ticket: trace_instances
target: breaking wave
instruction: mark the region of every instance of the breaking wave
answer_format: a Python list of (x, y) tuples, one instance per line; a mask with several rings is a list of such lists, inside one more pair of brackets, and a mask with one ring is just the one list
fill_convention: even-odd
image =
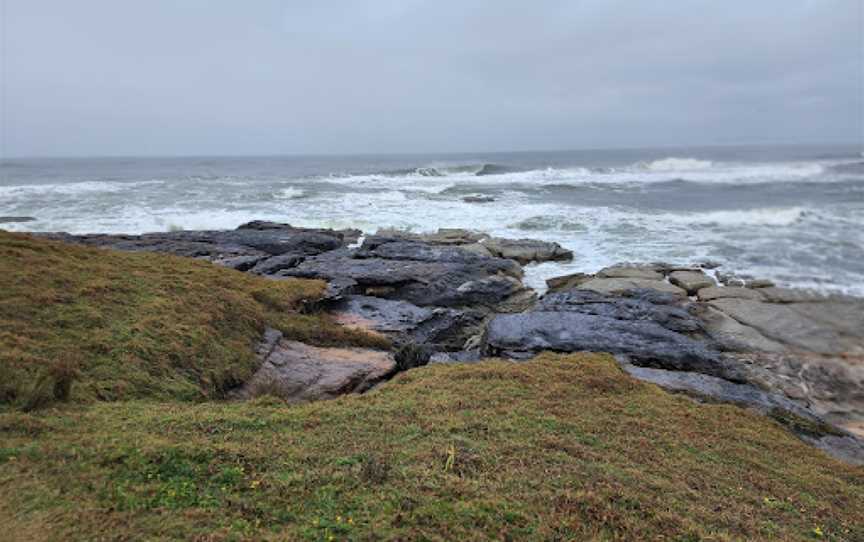
[(274, 195), (274, 199), (284, 200), (288, 200), (301, 199), (308, 196), (307, 195), (306, 191), (301, 188), (293, 187), (287, 187), (277, 191)]
[(646, 163), (640, 163), (639, 166), (649, 171), (663, 172), (666, 171), (674, 171), (678, 172), (685, 171), (700, 171), (710, 169), (713, 165), (712, 161), (689, 158), (682, 158), (670, 157)]

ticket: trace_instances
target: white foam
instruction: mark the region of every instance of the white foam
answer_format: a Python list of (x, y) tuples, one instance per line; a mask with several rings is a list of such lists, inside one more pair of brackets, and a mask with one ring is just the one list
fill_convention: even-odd
[(275, 199), (283, 200), (302, 199), (307, 195), (306, 191), (301, 188), (291, 186), (278, 190), (274, 195)]
[(689, 158), (684, 158), (671, 157), (653, 161), (642, 165), (646, 169), (650, 171), (696, 171), (710, 169), (713, 165), (712, 161)]
[(808, 215), (807, 211), (801, 207), (790, 207), (788, 208), (760, 208), (745, 210), (728, 210), (694, 213), (667, 213), (657, 216), (657, 220), (683, 225), (699, 225), (739, 227), (744, 226), (788, 226), (798, 223)]
[(163, 184), (163, 180), (150, 180), (148, 181), (124, 182), (98, 181), (86, 181), (65, 183), (43, 184), (32, 184), (0, 186), (0, 196), (8, 197), (49, 196), (66, 195), (71, 196), (98, 193), (116, 193), (125, 191), (136, 187)]

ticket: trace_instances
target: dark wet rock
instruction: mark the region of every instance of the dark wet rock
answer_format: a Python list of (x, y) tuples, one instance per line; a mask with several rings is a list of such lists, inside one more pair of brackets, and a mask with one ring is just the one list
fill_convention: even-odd
[(452, 309), (420, 307), (404, 301), (390, 300), (367, 296), (352, 295), (346, 297), (340, 302), (332, 307), (331, 312), (335, 320), (342, 325), (388, 336), (398, 345), (405, 344), (420, 344), (442, 349), (457, 350), (463, 348), (470, 336), (479, 333), (483, 320), (483, 314), (475, 311), (461, 311)]
[(403, 260), (423, 262), (453, 264), (477, 267), (490, 274), (503, 273), (514, 277), (521, 278), (522, 270), (520, 266), (512, 261), (505, 259), (480, 255), (460, 248), (443, 246), (437, 246), (419, 242), (398, 240), (378, 237), (372, 237), (365, 240), (360, 249), (354, 254), (354, 258), (383, 258), (389, 260)]
[(514, 273), (513, 262), (496, 258), (484, 258), (461, 250), (427, 246), (419, 243), (395, 241), (380, 242), (376, 239), (355, 253), (345, 249), (329, 252), (306, 259), (295, 268), (281, 271), (276, 275), (306, 278), (316, 278), (330, 281), (347, 279), (355, 282), (362, 293), (390, 299), (404, 300), (419, 306), (464, 307), (482, 307), (490, 310), (506, 305), (513, 297), (521, 298), (530, 293), (518, 279), (503, 273)]
[(541, 299), (535, 310), (549, 312), (575, 312), (611, 318), (618, 320), (654, 322), (667, 329), (678, 332), (693, 333), (702, 331), (702, 322), (685, 309), (673, 304), (678, 298), (674, 295), (659, 299), (656, 292), (649, 290), (629, 291), (631, 297), (610, 296), (587, 290), (576, 289), (567, 292), (549, 293)]
[(559, 261), (569, 261), (573, 259), (572, 251), (565, 249), (557, 243), (528, 239), (511, 239), (491, 238), (483, 241), (484, 246), (494, 255), (502, 258), (511, 259), (523, 264), (534, 262)]
[(478, 195), (471, 196), (462, 197), (462, 201), (468, 203), (490, 203), (496, 201), (494, 197), (490, 196)]
[(246, 229), (227, 231), (187, 231), (143, 234), (139, 235), (114, 235), (102, 234), (72, 235), (63, 233), (42, 235), (46, 237), (62, 241), (118, 250), (159, 252), (188, 257), (203, 258), (213, 261), (220, 261), (242, 256), (269, 256), (290, 253), (308, 255), (314, 255), (342, 247), (344, 243), (342, 234), (334, 231), (293, 228), (289, 229)]
[(300, 402), (334, 398), (347, 393), (362, 393), (391, 375), (396, 370), (396, 361), (391, 353), (359, 348), (321, 348), (283, 339), (279, 333), (268, 332), (258, 349), (260, 368), (245, 384), (231, 394), (233, 398), (246, 399), (262, 395), (274, 395), (292, 402)]
[(18, 216), (0, 216), (0, 224), (5, 223), (19, 223), (32, 222), (38, 220), (34, 217)]
[(248, 271), (254, 267), (262, 260), (266, 259), (266, 256), (258, 255), (254, 255), (242, 256), (231, 256), (213, 259), (213, 263), (239, 271), (244, 272)]
[(713, 286), (700, 289), (697, 293), (697, 296), (700, 301), (710, 301), (715, 299), (728, 298), (739, 298), (760, 301), (764, 299), (760, 291), (761, 290), (739, 287), (722, 287)]
[(720, 354), (705, 343), (697, 341), (663, 327), (656, 322), (644, 320), (620, 320), (612, 317), (574, 312), (550, 312), (539, 311), (521, 314), (498, 315), (491, 320), (486, 334), (486, 350), (488, 354), (523, 359), (543, 350), (563, 352), (592, 351), (626, 355), (640, 365), (687, 371), (695, 371), (732, 379), (738, 379), (733, 367), (726, 363)]
[(286, 223), (280, 223), (268, 221), (252, 221), (238, 226), (237, 230), (246, 230), (269, 231), (278, 230), (283, 232), (296, 233), (308, 232), (315, 233), (319, 233), (327, 235), (336, 235), (340, 237), (345, 244), (354, 244), (363, 234), (362, 230), (355, 229), (349, 229), (335, 230), (319, 228), (299, 228)]
[(690, 295), (694, 295), (701, 289), (716, 286), (714, 279), (706, 275), (700, 271), (673, 271), (668, 277), (670, 282), (686, 291)]
[(248, 269), (251, 273), (259, 275), (271, 275), (283, 270), (295, 267), (304, 260), (306, 255), (301, 253), (286, 253), (280, 255), (259, 259), (254, 266)]

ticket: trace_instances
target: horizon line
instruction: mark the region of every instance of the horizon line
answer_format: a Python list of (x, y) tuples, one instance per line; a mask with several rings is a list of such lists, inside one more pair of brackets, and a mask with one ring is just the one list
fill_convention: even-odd
[(144, 154), (60, 155), (21, 155), (0, 157), (0, 163), (16, 160), (108, 159), (203, 158), (238, 158), (317, 157), (410, 156), (500, 154), (555, 153), (598, 151), (637, 151), (675, 149), (746, 148), (771, 147), (861, 147), (864, 151), (864, 141), (854, 142), (794, 142), (726, 143), (698, 144), (692, 145), (673, 144), (652, 146), (619, 146), (545, 149), (507, 150), (436, 151), (363, 152), (333, 152), (234, 154)]

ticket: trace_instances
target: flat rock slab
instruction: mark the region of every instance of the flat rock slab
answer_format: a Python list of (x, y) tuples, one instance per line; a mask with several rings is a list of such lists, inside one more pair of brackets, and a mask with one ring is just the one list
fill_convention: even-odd
[(735, 298), (759, 301), (763, 300), (764, 296), (759, 292), (762, 290), (739, 287), (726, 287), (710, 286), (698, 290), (697, 297), (700, 301), (710, 301), (715, 299), (728, 298)]
[(555, 312), (536, 312), (494, 316), (487, 329), (486, 353), (490, 355), (500, 355), (517, 359), (531, 357), (534, 353), (546, 350), (561, 352), (592, 351), (626, 355), (639, 364), (677, 370), (696, 371), (719, 376), (729, 376), (727, 367), (720, 354), (705, 344), (665, 328), (653, 321), (633, 320), (621, 320), (606, 316), (559, 311)]
[(798, 289), (775, 287), (774, 286), (761, 288), (754, 290), (762, 296), (764, 300), (773, 303), (797, 303), (825, 301), (828, 299), (826, 295), (811, 291)]
[(861, 303), (847, 302), (836, 302), (785, 304), (766, 303), (744, 299), (727, 298), (710, 301), (711, 306), (730, 316), (742, 324), (752, 327), (764, 336), (790, 348), (823, 354), (859, 353), (864, 351), (864, 316)]
[(250, 380), (232, 394), (235, 398), (246, 399), (262, 395), (274, 395), (292, 402), (301, 402), (335, 398), (342, 394), (364, 392), (393, 373), (396, 368), (396, 361), (390, 353), (360, 348), (321, 348), (294, 341), (281, 339), (262, 349), (263, 364)]
[(405, 301), (419, 306), (464, 307), (503, 311), (522, 310), (532, 302), (533, 294), (516, 277), (522, 273), (519, 265), (511, 260), (481, 256), (454, 247), (434, 246), (412, 241), (375, 237), (366, 240), (360, 250), (342, 249), (307, 258), (294, 268), (278, 271), (277, 276), (324, 279), (333, 282), (357, 285), (348, 289), (355, 293)]
[(344, 243), (342, 234), (334, 231), (320, 230), (292, 229), (242, 229), (227, 231), (186, 231), (129, 235), (92, 234), (85, 235), (55, 234), (40, 234), (46, 237), (61, 241), (126, 251), (143, 251), (167, 253), (186, 257), (205, 258), (214, 261), (226, 260), (240, 256), (255, 257), (264, 257), (291, 253), (305, 256), (318, 254), (342, 247)]
[(766, 337), (754, 328), (744, 325), (728, 315), (712, 307), (703, 307), (699, 315), (704, 329), (707, 333), (724, 351), (735, 352), (786, 352), (787, 346)]
[(637, 278), (594, 278), (579, 285), (578, 288), (589, 290), (604, 294), (620, 294), (629, 290), (640, 289), (649, 289), (674, 294), (683, 298), (687, 295), (686, 291), (672, 284), (663, 281)]
[(534, 310), (548, 312), (576, 312), (627, 321), (650, 321), (672, 331), (693, 333), (701, 331), (703, 327), (702, 322), (683, 307), (676, 306), (677, 296), (664, 297), (651, 290), (631, 290), (628, 297), (607, 295), (588, 290), (575, 289), (570, 291), (550, 293), (543, 297)]
[(695, 295), (699, 289), (716, 286), (715, 280), (700, 271), (673, 271), (669, 276), (669, 281), (673, 284), (685, 290), (690, 295)]

